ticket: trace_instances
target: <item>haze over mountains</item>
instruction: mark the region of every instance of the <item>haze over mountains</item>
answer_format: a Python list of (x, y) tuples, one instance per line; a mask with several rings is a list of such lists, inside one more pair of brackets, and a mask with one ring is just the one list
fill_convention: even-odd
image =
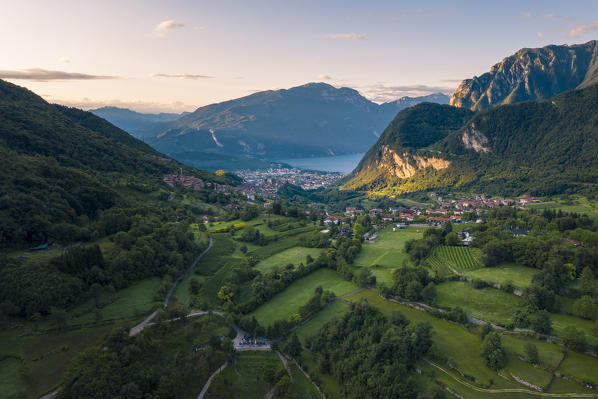
[(128, 132), (134, 136), (139, 137), (140, 132), (146, 130), (156, 124), (174, 121), (182, 116), (187, 114), (187, 112), (179, 113), (142, 113), (130, 110), (130, 109), (111, 106), (106, 106), (95, 109), (90, 109), (89, 111), (96, 115), (109, 121), (116, 126)]
[[(498, 194), (520, 194), (528, 192), (539, 195), (547, 195), (565, 192), (584, 192), (593, 190), (598, 182), (598, 133), (595, 128), (598, 121), (598, 85), (591, 83), (596, 82), (597, 42), (590, 42), (583, 45), (569, 46), (549, 46), (542, 49), (524, 49), (495, 66), (490, 74), (464, 82), (451, 99), (451, 104), (462, 107), (421, 104), (399, 113), (374, 146), (368, 152), (344, 185), (344, 189), (365, 190), (373, 194), (388, 195), (430, 190), (466, 190)], [(500, 105), (474, 114), (470, 111), (501, 103), (519, 103), (508, 105)]]
[(419, 97), (404, 97), (398, 100), (379, 105), (365, 98), (355, 90), (348, 88), (337, 88), (324, 83), (310, 83), (305, 85), (288, 89), (259, 92), (245, 97), (202, 107), (193, 112), (173, 121), (165, 123), (153, 123), (143, 128), (137, 122), (141, 114), (102, 109), (93, 111), (126, 130), (131, 119), (122, 118), (122, 114), (135, 116), (136, 126), (128, 128), (131, 133), (142, 138), (155, 148), (193, 166), (214, 170), (222, 168), (265, 167), (272, 160), (366, 152), (398, 111), (424, 101), (448, 103), (449, 97), (440, 93)]

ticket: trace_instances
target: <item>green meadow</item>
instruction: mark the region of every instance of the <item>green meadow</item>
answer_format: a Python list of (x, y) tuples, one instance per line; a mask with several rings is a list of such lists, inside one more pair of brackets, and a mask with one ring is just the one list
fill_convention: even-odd
[(329, 290), (333, 292), (338, 296), (348, 293), (359, 288), (354, 284), (344, 279), (334, 271), (329, 269), (320, 269), (294, 282), (284, 290), (276, 295), (268, 302), (264, 304), (252, 313), (261, 325), (267, 326), (278, 320), (285, 319), (294, 314), (298, 313), (300, 307), (304, 305), (313, 295), (316, 287), (320, 286), (325, 290)]
[(271, 256), (259, 262), (254, 268), (263, 273), (271, 270), (277, 267), (282, 268), (289, 264), (297, 266), (302, 262), (305, 264), (307, 255), (309, 255), (315, 259), (324, 250), (316, 248), (293, 247), (282, 251)]
[(369, 267), (376, 278), (378, 283), (383, 283), (388, 285), (392, 285), (392, 274), (395, 269), (401, 267), (403, 262), (407, 261), (409, 257), (404, 251), (404, 244), (409, 240), (422, 238), (424, 228), (410, 227), (403, 229), (397, 229), (393, 233), (392, 226), (389, 226), (377, 233), (379, 237), (375, 243), (371, 243), (363, 244), (362, 249), (354, 261), (353, 265), (357, 271), (359, 267)]
[(503, 264), (496, 267), (481, 268), (472, 270), (464, 271), (463, 274), (469, 277), (480, 279), (489, 283), (501, 284), (511, 283), (517, 288), (522, 289), (530, 285), (532, 281), (533, 276), (540, 272), (539, 270), (514, 264)]

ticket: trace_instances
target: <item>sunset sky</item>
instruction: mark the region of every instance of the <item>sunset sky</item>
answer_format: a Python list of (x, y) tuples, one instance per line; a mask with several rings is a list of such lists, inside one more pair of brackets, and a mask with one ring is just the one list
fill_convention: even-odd
[(467, 1), (215, 1), (54, 1), (0, 0), (0, 77), (29, 88), (50, 101), (87, 108), (105, 105), (116, 105), (143, 111), (190, 111), (199, 106), (251, 94), (256, 91), (290, 87), (313, 81), (324, 81), (333, 85), (352, 87), (376, 102), (440, 91), (450, 94), (462, 79), (484, 73), (494, 64), (522, 47), (541, 47), (549, 44), (582, 43), (598, 37), (598, 1), (505, 1), (497, 2)]

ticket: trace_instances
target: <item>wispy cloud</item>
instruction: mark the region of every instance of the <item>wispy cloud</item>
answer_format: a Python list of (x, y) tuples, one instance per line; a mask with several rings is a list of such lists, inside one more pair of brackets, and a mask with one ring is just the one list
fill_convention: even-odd
[(543, 39), (544, 37), (544, 33), (540, 32), (537, 33), (537, 38), (539, 39)]
[(18, 70), (0, 70), (0, 78), (6, 79), (29, 80), (43, 82), (53, 80), (89, 80), (112, 79), (119, 79), (119, 76), (96, 75), (61, 71), (54, 71), (37, 68)]
[(588, 24), (578, 24), (573, 28), (569, 30), (568, 35), (570, 37), (574, 37), (598, 30), (598, 21), (596, 21), (596, 22)]
[(333, 80), (335, 79), (331, 76), (329, 75), (325, 75), (324, 74), (316, 76), (316, 79), (319, 80)]
[(180, 28), (184, 27), (184, 24), (176, 22), (172, 20), (168, 20), (158, 23), (155, 28), (153, 32), (155, 36), (160, 37), (164, 37), (168, 31), (172, 30), (173, 29)]
[(151, 75), (154, 77), (169, 78), (183, 79), (187, 79), (192, 80), (197, 79), (212, 78), (212, 76), (203, 75), (195, 74), (174, 74), (159, 73)]
[(521, 15), (522, 18), (524, 18), (528, 19), (532, 17), (532, 13), (528, 11), (527, 12), (523, 12)]
[(358, 89), (368, 98), (375, 102), (383, 102), (392, 101), (404, 96), (421, 96), (441, 92), (439, 93), (450, 94), (455, 90), (455, 87), (421, 85), (406, 85), (388, 86), (383, 83), (374, 84), (372, 85), (362, 86)]
[(346, 33), (341, 33), (337, 34), (332, 34), (328, 36), (332, 39), (345, 40), (352, 40), (354, 41), (358, 40), (362, 40), (366, 38), (366, 34)]
[(68, 57), (64, 56), (60, 58), (59, 61), (63, 63), (70, 63), (71, 61)]

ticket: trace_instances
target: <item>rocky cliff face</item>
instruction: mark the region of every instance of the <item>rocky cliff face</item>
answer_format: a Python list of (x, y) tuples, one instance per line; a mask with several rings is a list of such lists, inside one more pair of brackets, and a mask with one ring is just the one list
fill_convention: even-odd
[[(363, 189), (372, 190), (392, 184), (397, 181), (414, 178), (420, 170), (432, 170), (438, 172), (448, 168), (451, 164), (448, 157), (436, 151), (430, 151), (426, 149), (460, 128), (473, 116), (473, 112), (465, 109), (430, 103), (424, 103), (401, 111), (390, 124), (346, 181), (344, 187), (348, 189)], [(468, 144), (484, 149), (484, 139), (477, 132), (472, 132), (468, 137)]]
[(418, 169), (424, 169), (428, 167), (431, 167), (436, 170), (446, 169), (450, 165), (450, 161), (433, 156), (424, 156), (415, 154), (411, 154), (407, 152), (398, 153), (390, 148), (389, 146), (383, 146), (381, 158), (375, 162), (375, 168), (380, 169), (384, 169), (394, 177), (401, 179), (411, 178), (415, 174)]
[(508, 104), (532, 100), (541, 100), (549, 98), (568, 90), (586, 87), (591, 84), (598, 82), (598, 41), (591, 41), (585, 44), (573, 45), (552, 45), (535, 49), (522, 49), (493, 66), (490, 71), (478, 77), (471, 79), (464, 80), (452, 96), (450, 101), (451, 105), (470, 109), (475, 111), (484, 109), (501, 104)]

